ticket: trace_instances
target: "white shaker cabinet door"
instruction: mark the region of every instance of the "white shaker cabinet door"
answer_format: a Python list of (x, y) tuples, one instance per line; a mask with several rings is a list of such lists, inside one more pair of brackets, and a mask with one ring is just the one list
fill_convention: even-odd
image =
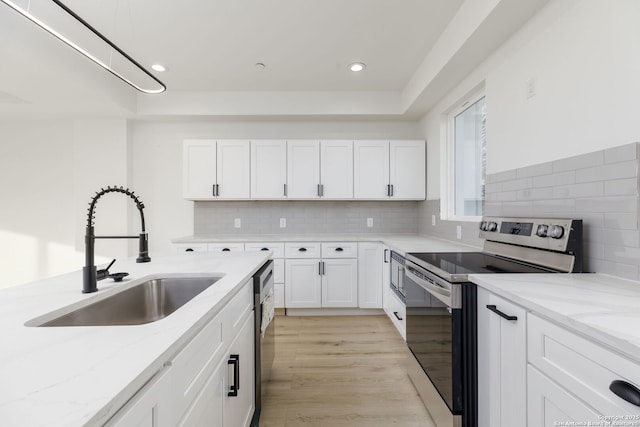
[(290, 199), (318, 199), (320, 196), (320, 145), (319, 141), (299, 140), (288, 140), (287, 145), (287, 197)]
[(340, 308), (358, 307), (358, 283), (357, 276), (358, 270), (357, 263), (357, 259), (322, 259), (322, 307), (331, 308), (342, 307)]
[(321, 141), (320, 146), (320, 174), (321, 192), (322, 198), (329, 199), (353, 199), (354, 195), (353, 187), (354, 181), (353, 150), (354, 151), (353, 141), (347, 140), (336, 140), (334, 141)]
[(218, 140), (217, 145), (217, 194), (219, 199), (249, 199), (250, 195), (250, 141), (246, 140)]
[(384, 272), (383, 244), (375, 242), (368, 243), (358, 243), (358, 302), (360, 308), (383, 308), (383, 270)]
[(285, 307), (290, 308), (318, 308), (322, 306), (322, 289), (320, 270), (320, 259), (285, 259)]
[(354, 141), (354, 199), (389, 199), (389, 141)]
[(426, 198), (426, 171), (425, 140), (408, 140), (406, 141), (390, 141), (390, 172), (389, 183), (391, 186), (390, 192), (391, 198), (407, 200), (408, 199), (416, 199), (421, 200)]
[(216, 163), (217, 157), (216, 144), (216, 140), (185, 140), (183, 143), (183, 197), (187, 199), (197, 199), (202, 200), (211, 199), (215, 199), (216, 171)]
[(286, 141), (280, 140), (251, 140), (251, 199), (286, 199)]

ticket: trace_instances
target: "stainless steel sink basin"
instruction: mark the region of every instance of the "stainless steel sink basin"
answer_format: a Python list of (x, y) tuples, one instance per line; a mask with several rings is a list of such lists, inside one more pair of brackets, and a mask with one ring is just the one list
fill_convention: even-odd
[(65, 326), (99, 326), (122, 325), (136, 325), (154, 322), (168, 316), (182, 306), (216, 282), (222, 276), (210, 276), (208, 277), (165, 277), (148, 280), (123, 291), (39, 325), (44, 327)]

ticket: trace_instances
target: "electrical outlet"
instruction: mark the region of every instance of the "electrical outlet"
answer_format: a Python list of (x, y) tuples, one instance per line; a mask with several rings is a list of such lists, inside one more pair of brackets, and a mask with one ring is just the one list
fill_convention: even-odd
[(373, 218), (367, 218), (367, 226), (368, 228), (372, 228), (373, 226)]
[(432, 215), (431, 218), (431, 224), (432, 226), (436, 226), (436, 215)]
[(234, 227), (237, 228), (241, 228), (241, 219), (239, 218), (235, 218), (234, 221)]
[(457, 227), (456, 225), (456, 235), (457, 239), (462, 239), (462, 228), (459, 224)]
[(286, 228), (286, 218), (280, 218), (280, 221), (279, 222), (280, 228)]

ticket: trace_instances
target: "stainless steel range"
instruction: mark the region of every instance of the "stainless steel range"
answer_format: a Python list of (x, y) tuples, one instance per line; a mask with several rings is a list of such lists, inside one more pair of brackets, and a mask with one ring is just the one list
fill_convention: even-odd
[(424, 297), (407, 299), (406, 323), (407, 343), (414, 357), (409, 359), (408, 370), (411, 379), (438, 426), (452, 426), (475, 427), (477, 423), (477, 363), (476, 286), (467, 279), (469, 274), (524, 273), (559, 273), (582, 272), (582, 220), (547, 218), (509, 218), (485, 217), (480, 224), (480, 237), (485, 239), (483, 250), (479, 252), (431, 253), (409, 253), (406, 258), (404, 288), (406, 292)]

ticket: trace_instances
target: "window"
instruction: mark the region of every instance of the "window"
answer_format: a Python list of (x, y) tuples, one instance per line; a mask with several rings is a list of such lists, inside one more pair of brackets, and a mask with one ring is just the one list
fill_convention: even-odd
[(448, 114), (447, 151), (446, 180), (447, 186), (446, 190), (445, 217), (449, 219), (460, 220), (476, 220), (483, 215), (484, 209), (486, 158), (486, 123), (485, 96), (479, 93)]

